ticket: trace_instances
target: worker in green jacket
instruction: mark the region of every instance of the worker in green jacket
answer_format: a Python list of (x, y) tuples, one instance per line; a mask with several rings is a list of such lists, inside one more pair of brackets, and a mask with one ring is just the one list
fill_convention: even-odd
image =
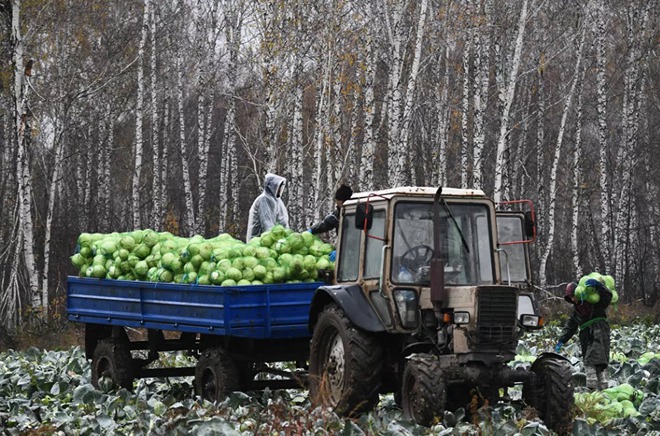
[(606, 310), (612, 299), (612, 292), (602, 283), (598, 279), (590, 278), (585, 284), (599, 294), (598, 302), (592, 303), (575, 296), (576, 283), (568, 283), (565, 292), (565, 300), (574, 305), (574, 309), (565, 326), (555, 348), (555, 352), (560, 352), (562, 346), (567, 342), (579, 331), (579, 337), (586, 376), (586, 383), (588, 390), (607, 389), (609, 380), (608, 373), (610, 350), (610, 328), (607, 318)]

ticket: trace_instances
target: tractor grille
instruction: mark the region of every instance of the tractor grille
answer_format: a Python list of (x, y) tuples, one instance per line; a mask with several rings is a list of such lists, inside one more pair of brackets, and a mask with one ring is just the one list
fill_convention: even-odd
[(479, 289), (478, 300), (477, 343), (483, 346), (492, 345), (515, 344), (516, 338), (517, 294), (515, 288), (507, 287), (505, 288), (499, 287), (497, 288), (485, 288)]

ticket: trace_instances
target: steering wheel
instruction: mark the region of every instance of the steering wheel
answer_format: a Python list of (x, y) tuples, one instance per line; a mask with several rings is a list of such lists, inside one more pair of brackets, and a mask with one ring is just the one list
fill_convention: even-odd
[(401, 256), (400, 261), (401, 265), (411, 271), (416, 271), (421, 267), (430, 265), (430, 261), (435, 251), (430, 247), (426, 245), (418, 245), (412, 247)]

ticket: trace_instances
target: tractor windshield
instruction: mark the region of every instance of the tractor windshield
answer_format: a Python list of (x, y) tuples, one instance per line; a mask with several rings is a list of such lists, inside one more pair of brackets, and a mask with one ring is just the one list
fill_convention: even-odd
[[(493, 255), (489, 208), (484, 204), (472, 203), (444, 202), (440, 207), (441, 233), (440, 243), (445, 266), (445, 282), (449, 285), (467, 285), (492, 284), (494, 275)], [(433, 202), (420, 202), (398, 201), (395, 207), (392, 249), (392, 282), (400, 284), (430, 284), (430, 261), (434, 253), (433, 230)]]

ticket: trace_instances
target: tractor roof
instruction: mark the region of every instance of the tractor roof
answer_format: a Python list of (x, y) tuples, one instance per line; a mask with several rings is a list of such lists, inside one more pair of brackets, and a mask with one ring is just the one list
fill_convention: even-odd
[[(438, 187), (397, 187), (383, 190), (359, 192), (353, 194), (346, 204), (350, 204), (358, 200), (362, 200), (370, 197), (371, 201), (376, 201), (380, 196), (389, 199), (395, 196), (428, 197), (433, 197), (437, 191)], [(442, 197), (463, 197), (486, 198), (485, 193), (479, 189), (470, 189), (452, 188), (442, 187)]]

